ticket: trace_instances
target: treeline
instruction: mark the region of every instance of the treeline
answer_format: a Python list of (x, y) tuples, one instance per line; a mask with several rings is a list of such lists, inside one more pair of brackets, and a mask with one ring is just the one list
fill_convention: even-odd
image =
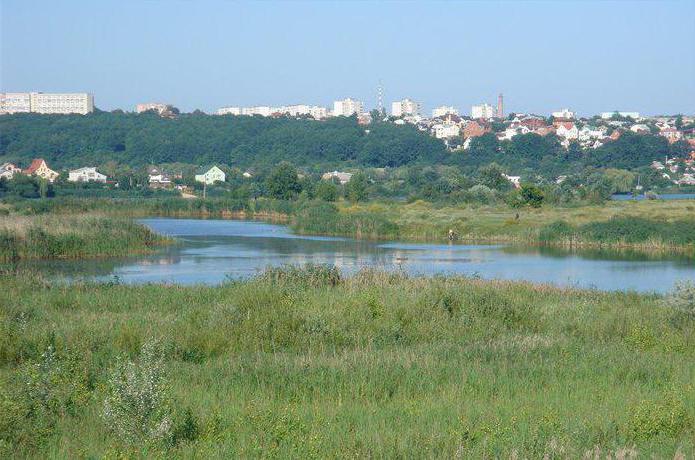
[(361, 127), (355, 118), (338, 117), (319, 122), (305, 119), (236, 116), (212, 116), (199, 113), (181, 115), (174, 119), (163, 118), (151, 113), (143, 114), (98, 112), (88, 116), (21, 114), (0, 116), (0, 161), (17, 162), (26, 167), (33, 158), (42, 157), (54, 168), (74, 168), (88, 165), (102, 166), (108, 163), (137, 167), (152, 164), (226, 165), (241, 168), (265, 168), (285, 160), (301, 168), (310, 167), (315, 170), (340, 168), (385, 167), (391, 168), (409, 165), (440, 164), (455, 166), (468, 174), (494, 161), (510, 174), (521, 175), (539, 174), (547, 178), (580, 172), (587, 167), (633, 169), (648, 166), (652, 160), (668, 157), (685, 157), (689, 150), (685, 141), (669, 144), (664, 137), (624, 132), (620, 138), (595, 149), (583, 149), (575, 142), (565, 149), (554, 134), (543, 137), (536, 134), (517, 135), (510, 141), (501, 141), (492, 133), (473, 139), (468, 150), (448, 153), (442, 142), (410, 125), (401, 126), (390, 123), (374, 123)]
[(654, 135), (636, 134), (628, 131), (623, 133), (617, 140), (608, 142), (596, 149), (582, 149), (578, 143), (571, 143), (567, 149), (562, 146), (557, 136), (552, 135), (542, 136), (531, 133), (513, 137), (511, 141), (499, 141), (492, 132), (473, 139), (468, 150), (450, 157), (450, 161), (472, 171), (493, 161), (518, 175), (527, 175), (538, 174), (548, 177), (572, 173), (578, 173), (587, 168), (615, 168), (632, 170), (645, 167), (655, 160), (663, 160), (665, 156), (672, 158), (686, 158), (690, 149), (684, 140), (670, 145), (664, 137)]
[(285, 159), (298, 166), (321, 165), (327, 167), (356, 166), (393, 167), (420, 162), (431, 163), (444, 161), (447, 155), (443, 143), (412, 127), (381, 123), (362, 128), (354, 118), (334, 118), (319, 122), (313, 120), (260, 117), (211, 116), (203, 114), (184, 114), (174, 119), (166, 119), (153, 114), (135, 114), (98, 112), (88, 116), (21, 114), (0, 117), (0, 161), (12, 161), (27, 166), (32, 158), (43, 157), (54, 168), (74, 168), (87, 165), (100, 166), (110, 161), (133, 166), (168, 163), (184, 163), (202, 165), (214, 163), (232, 165), (243, 168), (275, 164)]

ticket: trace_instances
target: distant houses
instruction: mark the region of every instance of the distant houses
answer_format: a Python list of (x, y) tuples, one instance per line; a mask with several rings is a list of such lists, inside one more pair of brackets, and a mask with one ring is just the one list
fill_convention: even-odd
[(59, 173), (49, 168), (45, 160), (40, 158), (38, 159), (34, 159), (31, 164), (27, 169), (22, 172), (27, 175), (31, 175), (45, 179), (51, 182), (55, 181), (59, 175)]
[(226, 175), (220, 168), (216, 166), (212, 166), (212, 167), (200, 169), (199, 174), (195, 174), (195, 181), (209, 185), (211, 185), (217, 182), (224, 182), (226, 179)]
[(352, 174), (345, 172), (334, 171), (332, 172), (323, 173), (322, 178), (324, 180), (330, 180), (337, 179), (340, 184), (343, 185), (347, 183), (351, 180)]
[(148, 170), (148, 183), (150, 188), (167, 188), (173, 185), (172, 180), (170, 176), (159, 169), (155, 167), (149, 167)]
[(70, 182), (98, 182), (105, 183), (107, 179), (107, 176), (98, 172), (95, 167), (83, 167), (78, 169), (69, 171), (68, 180)]
[(12, 179), (16, 173), (21, 173), (21, 168), (19, 168), (15, 165), (11, 163), (5, 163), (0, 166), (0, 179), (3, 178), (8, 179)]

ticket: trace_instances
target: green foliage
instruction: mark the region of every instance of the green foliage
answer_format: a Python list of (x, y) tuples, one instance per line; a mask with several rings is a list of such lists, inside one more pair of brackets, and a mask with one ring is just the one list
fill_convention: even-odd
[(666, 298), (666, 305), (690, 317), (695, 318), (695, 282), (684, 280), (676, 283), (673, 289)]
[(689, 430), (692, 429), (693, 420), (691, 415), (678, 395), (671, 393), (654, 401), (642, 401), (634, 411), (629, 421), (629, 433), (632, 438), (636, 440), (644, 440), (653, 438), (658, 436), (669, 437), (676, 437)]
[(104, 400), (102, 416), (107, 426), (123, 444), (140, 446), (168, 441), (172, 434), (172, 416), (165, 376), (162, 352), (156, 342), (148, 341), (142, 347), (140, 355), (136, 361), (124, 360), (117, 363), (111, 372), (108, 382), (107, 396)]
[(545, 197), (543, 191), (538, 187), (533, 185), (525, 184), (521, 186), (519, 191), (522, 202), (526, 205), (536, 208), (538, 208), (542, 206)]
[(0, 119), (0, 160), (27, 163), (36, 157), (45, 158), (53, 168), (80, 167), (86, 165), (102, 165), (112, 161), (133, 166), (179, 162), (198, 165), (211, 164), (227, 164), (243, 168), (272, 165), (288, 160), (298, 166), (322, 164), (335, 166), (347, 162), (368, 166), (395, 167), (415, 162), (440, 162), (447, 156), (442, 143), (412, 126), (399, 126), (387, 123), (370, 124), (368, 135), (354, 117), (337, 117), (321, 121), (285, 118), (183, 114), (171, 119), (145, 114), (134, 114), (99, 112), (87, 116), (24, 114), (9, 115)]
[(613, 243), (618, 244), (632, 244), (647, 247), (691, 245), (695, 242), (695, 229), (690, 221), (682, 220), (666, 222), (637, 217), (615, 217), (609, 220), (592, 222), (577, 227), (573, 227), (562, 221), (552, 223), (542, 227), (539, 233), (539, 240), (545, 242), (563, 242), (573, 241), (577, 243), (585, 242), (609, 245)]
[(287, 162), (282, 162), (275, 168), (266, 180), (266, 187), (271, 197), (283, 200), (289, 200), (295, 198), (302, 190), (302, 185), (300, 184), (296, 168)]
[(325, 201), (329, 202), (333, 202), (337, 200), (338, 196), (338, 190), (337, 185), (330, 181), (321, 180), (317, 185), (315, 190), (315, 194), (316, 198)]
[[(640, 454), (669, 459), (679, 449), (687, 459), (695, 452), (695, 390), (691, 384), (695, 365), (695, 321), (674, 323), (660, 296), (602, 292), (455, 277), (418, 278), (369, 270), (337, 279), (332, 268), (278, 269), (247, 281), (232, 281), (216, 287), (155, 285), (55, 284), (28, 275), (0, 276), (0, 403), (0, 451), (5, 458), (207, 457), (350, 457), (537, 458), (581, 458), (587, 451), (618, 452), (623, 445)], [(160, 338), (160, 351), (147, 352), (153, 332)], [(109, 401), (113, 414), (104, 418), (104, 401)]]
[(345, 186), (345, 198), (354, 203), (364, 201), (366, 201), (368, 197), (368, 181), (367, 177), (364, 173), (360, 172), (353, 175), (350, 180)]
[(510, 182), (503, 176), (504, 172), (500, 166), (494, 163), (493, 163), (481, 168), (478, 172), (478, 179), (479, 183), (493, 190), (502, 191), (509, 190), (512, 186)]

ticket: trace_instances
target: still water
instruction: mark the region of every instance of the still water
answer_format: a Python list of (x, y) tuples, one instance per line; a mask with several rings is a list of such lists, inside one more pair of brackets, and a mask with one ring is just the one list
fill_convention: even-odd
[(607, 290), (666, 291), (679, 279), (695, 279), (695, 260), (684, 257), (673, 256), (654, 259), (638, 254), (594, 251), (570, 252), (545, 248), (493, 245), (385, 243), (360, 241), (343, 238), (317, 237), (294, 235), (284, 226), (246, 221), (219, 220), (170, 219), (153, 218), (140, 220), (155, 231), (175, 237), (179, 243), (152, 254), (132, 257), (71, 261), (42, 261), (29, 266), (50, 276), (68, 280), (85, 279), (104, 281), (117, 280), (127, 283), (162, 282), (188, 284), (216, 284), (225, 280), (250, 277), (269, 266), (310, 263), (336, 265), (346, 275), (366, 267), (402, 271), (415, 275), (457, 274), (490, 278), (534, 281)]

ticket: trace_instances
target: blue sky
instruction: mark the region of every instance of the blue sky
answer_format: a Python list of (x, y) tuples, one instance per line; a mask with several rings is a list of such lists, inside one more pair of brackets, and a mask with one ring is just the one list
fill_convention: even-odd
[(695, 113), (695, 1), (473, 2), (294, 2), (67, 1), (0, 0), (0, 86), (3, 91), (90, 91), (98, 108), (132, 110), (136, 102), (167, 101), (186, 111), (200, 108), (209, 112), (223, 105), (274, 105), (300, 103), (330, 105), (334, 99), (350, 96), (362, 99), (369, 108), (375, 105), (378, 81), (383, 81), (386, 103), (408, 96), (422, 102), (426, 110), (446, 103), (467, 112), (471, 103), (494, 102), (499, 91), (505, 94), (506, 111), (546, 113), (566, 106), (584, 115), (617, 109), (653, 113)]

